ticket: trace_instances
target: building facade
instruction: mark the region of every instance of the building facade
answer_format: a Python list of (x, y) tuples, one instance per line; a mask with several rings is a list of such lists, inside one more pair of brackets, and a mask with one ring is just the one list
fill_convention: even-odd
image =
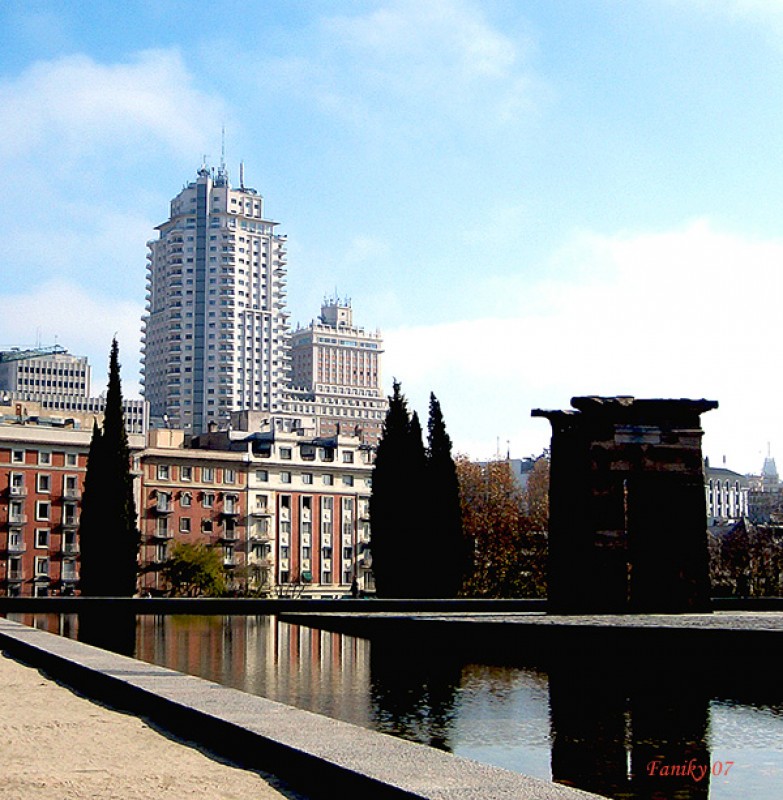
[(331, 436), (343, 431), (355, 434), (365, 443), (375, 446), (379, 439), (388, 404), (382, 389), (381, 358), (383, 351), (383, 339), (378, 331), (368, 331), (354, 324), (350, 300), (334, 298), (324, 302), (320, 317), (291, 334), (291, 391), (287, 408), (293, 413), (305, 413), (317, 417), (319, 435)]
[[(8, 596), (72, 595), (78, 588), (79, 570), (79, 545), (78, 532), (83, 486), (92, 428), (91, 420), (37, 416), (20, 419), (15, 413), (0, 415), (0, 594)], [(143, 437), (129, 434), (129, 445), (137, 452), (143, 444)]]
[(749, 501), (750, 483), (747, 477), (726, 468), (711, 467), (708, 460), (705, 460), (705, 488), (707, 505), (708, 525), (712, 526), (735, 522), (749, 515)]
[[(101, 423), (106, 403), (105, 396), (90, 397), (90, 368), (87, 358), (70, 355), (64, 347), (56, 346), (24, 350), (19, 348), (0, 352), (0, 400), (3, 405), (12, 405), (19, 419), (40, 415), (48, 417), (82, 417), (93, 414)], [(148, 426), (148, 405), (144, 400), (123, 398), (123, 409), (126, 427), (129, 434), (145, 434)]]
[(151, 430), (150, 445), (140, 456), (141, 477), (142, 590), (157, 594), (168, 589), (162, 568), (175, 542), (201, 543), (222, 549), (223, 562), (229, 577), (229, 588), (237, 592), (273, 596), (335, 597), (350, 591), (354, 578), (359, 591), (373, 591), (369, 542), (369, 505), (372, 452), (358, 437), (341, 434), (330, 437), (318, 436), (314, 419), (243, 411), (232, 416), (231, 430), (211, 431), (194, 438), (187, 448), (183, 431)]
[(211, 422), (226, 424), (233, 409), (279, 410), (288, 375), (288, 332), (286, 304), (286, 237), (275, 232), (278, 223), (265, 218), (262, 195), (240, 183), (240, 188), (232, 188), (223, 165), (217, 172), (201, 167), (194, 182), (189, 183), (171, 202), (169, 219), (157, 227), (159, 237), (148, 243), (147, 311), (143, 318), (143, 394), (150, 404), (153, 423), (159, 421), (190, 434), (205, 432)]

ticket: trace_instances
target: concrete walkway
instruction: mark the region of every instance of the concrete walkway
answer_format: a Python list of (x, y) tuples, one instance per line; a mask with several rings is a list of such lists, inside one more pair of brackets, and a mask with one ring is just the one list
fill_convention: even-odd
[(275, 780), (219, 762), (196, 749), (157, 731), (137, 717), (116, 711), (82, 697), (47, 678), (39, 671), (0, 655), (0, 770), (1, 775), (0, 796), (5, 800), (100, 800), (114, 798), (125, 800), (178, 800), (182, 798), (203, 798), (207, 800), (274, 800), (303, 797), (285, 789), (284, 793), (273, 787)]

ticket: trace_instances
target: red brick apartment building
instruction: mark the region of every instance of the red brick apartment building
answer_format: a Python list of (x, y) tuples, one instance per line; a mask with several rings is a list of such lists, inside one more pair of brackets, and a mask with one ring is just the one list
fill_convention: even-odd
[[(34, 403), (0, 406), (0, 594), (12, 596), (70, 595), (78, 589), (79, 567), (78, 530), (83, 486), (92, 427), (92, 415), (70, 414), (66, 417), (58, 416)], [(130, 445), (138, 451), (144, 441), (140, 435), (130, 435)]]

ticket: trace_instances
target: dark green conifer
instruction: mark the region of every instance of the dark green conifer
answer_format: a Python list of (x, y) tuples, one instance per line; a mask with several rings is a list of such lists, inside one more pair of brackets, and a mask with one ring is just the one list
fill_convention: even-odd
[(452, 455), (452, 443), (446, 429), (440, 404), (435, 395), (431, 392), (428, 425), (428, 442), (426, 472), (428, 523), (427, 545), (436, 556), (437, 570), (433, 572), (429, 580), (429, 596), (445, 598), (455, 597), (461, 588), (468, 569), (468, 549), (463, 533), (459, 486), (455, 464)]
[(399, 381), (394, 381), (381, 439), (378, 446), (372, 478), (372, 492), (370, 502), (371, 532), (371, 548), (376, 589), (379, 597), (405, 597), (420, 596), (422, 582), (427, 578), (417, 570), (410, 556), (421, 544), (422, 519), (421, 510), (423, 504), (420, 496), (425, 458), (418, 418), (410, 419), (406, 398), (402, 395)]
[(136, 590), (138, 549), (140, 538), (136, 523), (136, 514), (127, 434), (124, 423), (117, 340), (112, 341), (107, 398), (102, 432), (95, 423), (89, 452), (79, 531), (81, 556), (80, 587), (82, 595), (107, 596), (132, 596)]

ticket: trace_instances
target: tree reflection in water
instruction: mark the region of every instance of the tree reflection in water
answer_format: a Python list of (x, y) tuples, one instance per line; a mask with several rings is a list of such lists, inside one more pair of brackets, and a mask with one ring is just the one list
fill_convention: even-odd
[(429, 648), (408, 645), (403, 647), (402, 642), (373, 639), (370, 652), (370, 700), (373, 723), (377, 730), (448, 751), (452, 750), (450, 741), (455, 717), (455, 700), (461, 677), (462, 665), (453, 658)]
[(135, 655), (136, 641), (136, 629), (137, 619), (134, 613), (122, 613), (108, 603), (105, 607), (78, 613), (78, 641), (120, 654), (132, 657)]

